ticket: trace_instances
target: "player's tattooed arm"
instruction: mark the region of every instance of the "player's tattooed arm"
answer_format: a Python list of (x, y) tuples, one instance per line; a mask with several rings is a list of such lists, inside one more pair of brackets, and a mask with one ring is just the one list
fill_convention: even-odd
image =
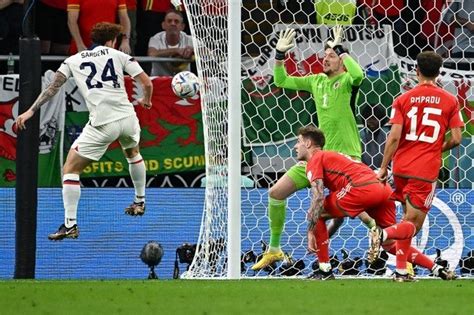
[(308, 231), (312, 231), (323, 210), (323, 203), (324, 197), (323, 192), (324, 188), (323, 179), (317, 179), (311, 183), (312, 197), (307, 219), (308, 221)]
[(50, 84), (46, 89), (42, 91), (38, 97), (30, 108), (33, 112), (35, 112), (44, 104), (57, 94), (60, 88), (67, 80), (66, 76), (60, 72), (58, 71), (57, 71), (53, 80)]
[(60, 88), (67, 80), (65, 75), (58, 71), (55, 75), (54, 79), (46, 89), (42, 91), (34, 103), (29, 109), (18, 116), (15, 122), (18, 129), (22, 130), (26, 129), (26, 123), (30, 118), (34, 116), (35, 112), (44, 104), (52, 98), (58, 92)]

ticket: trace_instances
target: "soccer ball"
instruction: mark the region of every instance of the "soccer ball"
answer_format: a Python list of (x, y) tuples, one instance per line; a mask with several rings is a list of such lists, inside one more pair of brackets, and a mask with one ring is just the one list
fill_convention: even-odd
[(176, 95), (181, 98), (187, 98), (192, 97), (198, 93), (199, 89), (199, 80), (197, 76), (193, 73), (188, 71), (183, 71), (176, 74), (173, 78), (171, 84), (172, 89), (175, 94)]

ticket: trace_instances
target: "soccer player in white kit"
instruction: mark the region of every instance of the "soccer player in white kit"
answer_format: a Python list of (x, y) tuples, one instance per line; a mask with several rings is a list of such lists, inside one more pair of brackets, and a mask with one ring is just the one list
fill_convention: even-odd
[(65, 212), (65, 221), (56, 232), (48, 235), (49, 240), (61, 240), (65, 238), (77, 238), (79, 234), (77, 223), (77, 208), (80, 196), (80, 184), (79, 177), (85, 167), (93, 161), (98, 161), (103, 155), (111, 143), (118, 139), (129, 164), (129, 172), (135, 188), (135, 198), (133, 203), (125, 209), (125, 213), (133, 216), (145, 214), (145, 189), (146, 173), (144, 161), (139, 151), (140, 125), (132, 104), (128, 99), (124, 82), (124, 71), (140, 83), (143, 89), (143, 98), (138, 100), (139, 104), (147, 109), (151, 108), (152, 84), (150, 79), (133, 57), (114, 49), (117, 37), (121, 32), (121, 25), (109, 23), (98, 23), (92, 28), (91, 37), (94, 44), (90, 49), (78, 53), (66, 59), (56, 72), (54, 80), (38, 97), (32, 106), (17, 118), (16, 123), (19, 130), (26, 129), (26, 121), (32, 117), (36, 111), (56, 94), (69, 77), (73, 77), (80, 91), (84, 98), (89, 111), (89, 120), (81, 134), (72, 145), (64, 165), (63, 186), (62, 193)]

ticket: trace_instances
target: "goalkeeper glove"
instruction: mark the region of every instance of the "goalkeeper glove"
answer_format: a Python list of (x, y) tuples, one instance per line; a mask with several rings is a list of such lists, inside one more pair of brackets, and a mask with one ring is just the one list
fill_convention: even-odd
[(294, 47), (295, 31), (294, 29), (288, 28), (285, 30), (280, 32), (279, 40), (278, 41), (276, 47), (276, 52), (275, 59), (278, 60), (284, 60), (286, 51)]
[(338, 56), (342, 55), (343, 54), (347, 52), (344, 49), (341, 44), (343, 39), (344, 31), (342, 26), (340, 25), (336, 25), (333, 29), (334, 36), (333, 40), (327, 42), (327, 45), (335, 51)]

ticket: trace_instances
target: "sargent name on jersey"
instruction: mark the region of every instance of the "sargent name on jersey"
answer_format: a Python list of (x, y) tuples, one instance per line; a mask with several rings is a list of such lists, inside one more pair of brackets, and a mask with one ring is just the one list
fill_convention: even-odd
[(107, 48), (102, 49), (97, 51), (85, 51), (81, 52), (81, 57), (84, 58), (91, 57), (95, 57), (107, 55), (109, 54), (109, 49)]

